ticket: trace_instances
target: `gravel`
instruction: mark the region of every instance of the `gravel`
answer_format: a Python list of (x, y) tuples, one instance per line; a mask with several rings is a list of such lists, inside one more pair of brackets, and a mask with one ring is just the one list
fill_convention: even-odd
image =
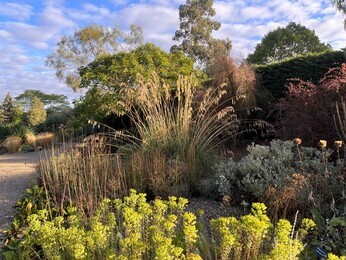
[(21, 153), (0, 155), (0, 252), (1, 250), (1, 241), (3, 237), (3, 231), (9, 228), (14, 217), (15, 211), (14, 205), (25, 195), (25, 190), (32, 187), (36, 182), (35, 168), (40, 158), (39, 152), (32, 152), (30, 153)]

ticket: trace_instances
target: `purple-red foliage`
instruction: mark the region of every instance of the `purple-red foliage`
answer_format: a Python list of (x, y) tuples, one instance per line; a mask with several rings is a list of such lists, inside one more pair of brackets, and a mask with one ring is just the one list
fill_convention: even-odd
[(303, 138), (304, 143), (315, 143), (322, 138), (331, 141), (339, 138), (338, 137), (333, 120), (333, 114), (336, 114), (335, 102), (340, 101), (340, 97), (345, 98), (346, 90), (346, 62), (339, 67), (330, 69), (316, 85), (299, 79), (292, 79), (288, 86), (286, 97), (279, 100), (275, 107), (277, 112), (278, 134), (280, 138), (287, 139), (291, 139), (297, 137)]

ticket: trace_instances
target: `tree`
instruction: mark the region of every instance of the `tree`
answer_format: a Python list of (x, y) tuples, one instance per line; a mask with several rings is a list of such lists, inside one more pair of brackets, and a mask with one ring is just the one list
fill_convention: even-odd
[(178, 45), (171, 46), (171, 52), (178, 50), (182, 51), (194, 61), (200, 64), (207, 62), (212, 55), (212, 51), (218, 49), (216, 46), (220, 47), (220, 43), (224, 51), (228, 53), (231, 48), (231, 42), (229, 39), (223, 40), (216, 40), (212, 38), (212, 32), (220, 29), (221, 25), (219, 21), (212, 20), (212, 17), (215, 16), (215, 10), (213, 7), (213, 0), (187, 0), (186, 4), (180, 5), (179, 10), (180, 29), (176, 31), (173, 40), (181, 43)]
[(17, 102), (23, 106), (26, 111), (32, 106), (34, 98), (36, 97), (42, 101), (46, 109), (50, 111), (56, 111), (65, 110), (70, 108), (70, 104), (68, 100), (67, 96), (60, 94), (47, 94), (39, 90), (26, 89), (23, 94), (21, 94), (15, 98)]
[(311, 30), (300, 24), (298, 24), (291, 22), (284, 28), (280, 27), (273, 31), (272, 31), (265, 35), (261, 42), (256, 46), (254, 53), (249, 55), (247, 60), (251, 63), (264, 64), (272, 62), (277, 61), (296, 56), (302, 54), (323, 52), (333, 50), (329, 44), (321, 43), (318, 37), (313, 30)]
[(32, 105), (30, 109), (27, 114), (28, 121), (29, 125), (36, 126), (40, 124), (41, 123), (45, 122), (46, 118), (46, 111), (44, 107), (44, 103), (39, 99), (40, 98), (34, 97), (32, 103)]
[(21, 118), (22, 112), (19, 107), (20, 106), (16, 105), (11, 96), (8, 92), (2, 104), (1, 109), (1, 118), (2, 122), (6, 124), (13, 123), (17, 123), (21, 121)]
[(39, 99), (43, 103), (46, 110), (46, 118), (44, 128), (45, 130), (49, 129), (53, 129), (57, 126), (61, 124), (66, 124), (71, 114), (72, 109), (68, 100), (67, 96), (60, 94), (47, 94), (41, 91), (29, 89), (24, 91), (24, 92), (15, 98), (20, 105), (24, 108), (24, 111), (29, 111), (33, 104), (33, 101), (35, 97)]
[(58, 43), (56, 52), (49, 56), (46, 61), (46, 64), (56, 70), (57, 77), (65, 82), (69, 86), (75, 90), (79, 89), (80, 79), (78, 69), (88, 64), (103, 55), (109, 54), (113, 54), (120, 51), (126, 51), (140, 45), (143, 39), (142, 30), (140, 27), (132, 25), (130, 28), (130, 33), (126, 33), (122, 31), (117, 27), (111, 28), (106, 28), (99, 25), (93, 24), (82, 29), (74, 33), (74, 35), (63, 36)]
[(146, 44), (128, 53), (122, 52), (112, 55), (104, 56), (96, 60), (80, 70), (81, 80), (81, 87), (87, 90), (86, 95), (75, 103), (76, 110), (87, 117), (93, 117), (96, 119), (102, 118), (103, 116), (115, 113), (121, 114), (123, 111), (120, 100), (122, 96), (122, 92), (128, 87), (135, 87), (138, 73), (146, 78), (150, 76), (154, 71), (163, 79), (168, 83), (174, 84), (180, 75), (189, 75), (194, 72), (199, 73), (193, 69), (193, 63), (191, 59), (187, 57), (181, 52), (167, 53), (160, 48), (152, 44)]

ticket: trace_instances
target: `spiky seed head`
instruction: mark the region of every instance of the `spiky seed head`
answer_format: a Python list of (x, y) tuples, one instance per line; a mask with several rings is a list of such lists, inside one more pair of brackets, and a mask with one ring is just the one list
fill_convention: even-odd
[(297, 145), (300, 145), (302, 142), (301, 138), (294, 138), (293, 143)]
[(335, 141), (334, 144), (336, 148), (340, 148), (343, 144), (343, 141), (339, 140), (337, 141)]
[(325, 148), (327, 145), (327, 141), (325, 140), (320, 140), (319, 143), (319, 147), (321, 148)]

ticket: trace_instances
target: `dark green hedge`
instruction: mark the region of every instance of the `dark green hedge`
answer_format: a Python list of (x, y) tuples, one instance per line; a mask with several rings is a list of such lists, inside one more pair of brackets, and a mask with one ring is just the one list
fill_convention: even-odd
[(266, 65), (255, 65), (255, 69), (259, 80), (259, 83), (271, 93), (275, 99), (283, 97), (286, 89), (286, 86), (290, 79), (294, 78), (298, 78), (305, 81), (310, 81), (314, 83), (317, 83), (331, 67), (336, 67), (345, 62), (345, 55), (343, 51), (332, 51), (328, 52), (315, 54), (310, 54), (299, 56), (279, 62)]

